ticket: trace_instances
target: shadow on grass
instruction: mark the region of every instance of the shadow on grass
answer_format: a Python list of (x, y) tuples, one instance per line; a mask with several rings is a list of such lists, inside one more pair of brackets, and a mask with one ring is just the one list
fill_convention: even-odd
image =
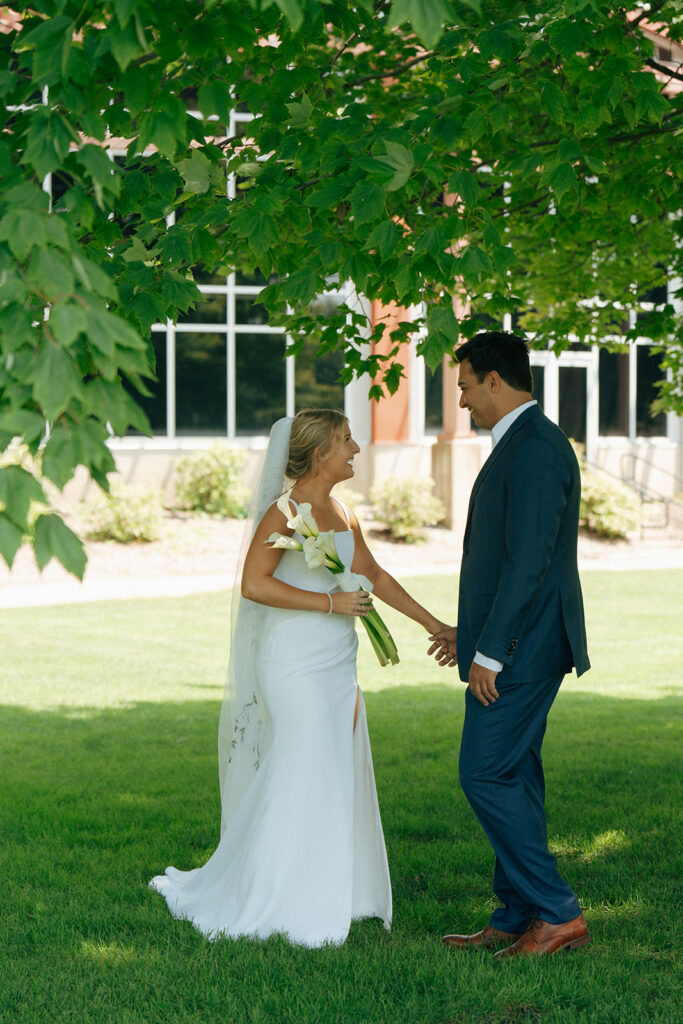
[[(37, 835), (68, 844), (73, 859), (94, 846), (106, 851), (130, 847), (129, 869), (143, 878), (170, 863), (186, 866), (202, 862), (217, 840), (219, 809), (215, 741), (219, 704), (215, 701), (140, 703), (124, 708), (86, 708), (33, 711), (14, 706), (2, 706), (2, 830), (5, 843), (24, 842)], [(564, 690), (551, 713), (545, 748), (549, 824), (552, 847), (585, 878), (584, 864), (623, 862), (666, 842), (672, 822), (672, 792), (678, 785), (675, 699), (648, 701), (616, 700)], [(428, 867), (432, 844), (445, 843), (456, 861), (486, 862), (483, 876), (488, 886), (488, 848), (458, 786), (457, 763), (463, 701), (461, 691), (436, 686), (423, 688), (403, 687), (366, 695), (377, 782), (388, 847), (399, 845)], [(592, 892), (589, 898), (602, 901), (611, 894)], [(652, 880), (652, 867), (643, 865), (645, 878)]]
[[(442, 931), (482, 927), (491, 908), (492, 853), (460, 790), (456, 775), (463, 692), (437, 686), (386, 689), (366, 696), (377, 780), (393, 882), (396, 918), (390, 935), (375, 922), (355, 923), (345, 947), (314, 952), (291, 948), (284, 940), (208, 944), (189, 924), (172, 921), (161, 899), (147, 890), (147, 880), (170, 864), (187, 869), (204, 863), (218, 839), (219, 807), (215, 747), (219, 702), (140, 703), (124, 708), (87, 708), (35, 711), (9, 705), (1, 708), (0, 869), (6, 882), (0, 940), (12, 966), (5, 985), (14, 1020), (71, 1020), (66, 1007), (85, 1007), (107, 996), (112, 1017), (82, 1014), (78, 1020), (249, 1021), (415, 1021), (455, 1019), (465, 1022), (524, 1020), (517, 983), (481, 959), (452, 962), (437, 942)], [(566, 690), (555, 703), (545, 747), (550, 837), (563, 871), (588, 909), (595, 943), (590, 957), (574, 957), (547, 982), (538, 979), (538, 964), (525, 964), (515, 969), (532, 987), (537, 1008), (565, 1006), (568, 1015), (542, 1019), (582, 1020), (572, 994), (587, 984), (612, 987), (618, 1001), (623, 968), (649, 957), (653, 971), (668, 966), (676, 930), (671, 903), (673, 800), (677, 779), (673, 700), (619, 701)], [(133, 990), (153, 1009), (138, 1017), (126, 1001)], [(668, 987), (657, 975), (657, 998), (666, 1003)], [(30, 1016), (26, 994), (46, 1015)], [(653, 997), (643, 981), (636, 1000)]]

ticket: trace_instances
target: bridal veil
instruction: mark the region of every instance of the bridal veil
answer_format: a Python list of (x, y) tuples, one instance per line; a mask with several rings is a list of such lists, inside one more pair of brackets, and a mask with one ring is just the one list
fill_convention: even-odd
[(241, 597), (241, 581), (244, 562), (254, 531), (270, 505), (283, 493), (292, 422), (291, 416), (277, 420), (271, 429), (263, 466), (250, 505), (237, 565), (231, 603), (231, 632), (228, 676), (219, 720), (218, 741), (219, 774), (221, 795), (221, 835), (225, 831), (267, 750), (268, 738), (268, 714), (259, 690), (256, 669), (256, 654), (262, 638), (261, 626), (264, 616), (264, 606)]

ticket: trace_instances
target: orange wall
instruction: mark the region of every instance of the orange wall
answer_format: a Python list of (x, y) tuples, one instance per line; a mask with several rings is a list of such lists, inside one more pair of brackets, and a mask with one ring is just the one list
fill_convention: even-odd
[[(410, 368), (409, 351), (407, 345), (397, 358), (403, 364), (406, 377), (401, 380), (398, 390), (391, 396), (386, 391), (380, 402), (372, 401), (372, 442), (378, 444), (390, 444), (410, 441)], [(386, 329), (380, 342), (374, 345), (374, 351), (383, 354), (388, 354), (391, 350), (391, 343), (388, 334), (400, 323), (408, 319), (407, 309), (391, 304), (387, 306), (376, 300), (372, 302), (371, 317), (373, 327), (380, 321), (386, 324)]]

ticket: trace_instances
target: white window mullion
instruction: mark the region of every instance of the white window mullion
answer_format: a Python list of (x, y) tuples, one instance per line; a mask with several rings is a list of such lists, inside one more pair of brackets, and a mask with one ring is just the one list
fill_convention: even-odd
[(166, 326), (166, 371), (167, 435), (169, 439), (175, 439), (176, 433), (176, 352), (175, 348), (176, 338), (175, 325), (168, 319)]
[[(635, 342), (629, 343), (628, 392), (628, 423), (629, 439), (635, 442), (637, 431), (637, 347)], [(634, 311), (629, 311), (629, 329), (635, 326), (636, 320), (636, 315)]]
[(227, 320), (227, 379), (226, 383), (227, 405), (227, 434), (229, 439), (234, 439), (236, 435), (236, 358), (235, 341), (236, 337), (235, 328), (235, 275), (233, 271), (228, 277), (226, 310)]
[[(295, 401), (295, 386), (296, 356), (285, 356), (285, 368), (286, 374), (285, 378), (286, 396), (286, 415), (292, 417), (295, 415), (296, 402)], [(285, 336), (285, 346), (288, 347), (291, 343), (291, 337)]]

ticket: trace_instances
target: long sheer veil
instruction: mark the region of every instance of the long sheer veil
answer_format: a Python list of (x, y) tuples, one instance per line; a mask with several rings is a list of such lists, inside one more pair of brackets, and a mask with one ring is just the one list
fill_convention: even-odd
[(268, 507), (284, 490), (285, 469), (287, 465), (292, 418), (286, 417), (277, 421), (272, 427), (261, 473), (251, 501), (237, 565), (231, 603), (231, 634), (229, 668), (219, 722), (218, 739), (219, 774), (221, 794), (221, 835), (226, 828), (263, 758), (268, 745), (268, 714), (260, 693), (256, 671), (256, 654), (262, 633), (260, 628), (264, 615), (264, 606), (241, 597), (241, 579), (246, 554), (254, 532)]

